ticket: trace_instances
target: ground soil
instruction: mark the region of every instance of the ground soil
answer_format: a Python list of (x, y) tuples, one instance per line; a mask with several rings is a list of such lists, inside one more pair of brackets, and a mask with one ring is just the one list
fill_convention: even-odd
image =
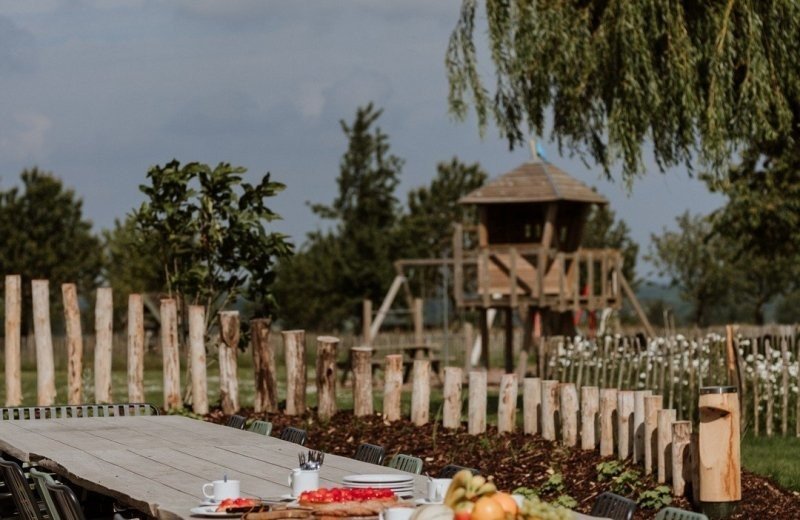
[[(438, 423), (418, 427), (405, 420), (392, 423), (385, 422), (379, 414), (357, 418), (350, 411), (338, 413), (328, 424), (320, 424), (312, 412), (300, 417), (291, 417), (281, 414), (270, 414), (265, 418), (274, 424), (272, 435), (279, 436), (282, 428), (289, 426), (304, 428), (308, 433), (307, 447), (351, 457), (360, 443), (378, 444), (386, 448), (386, 460), (399, 452), (423, 458), (425, 472), (434, 477), (443, 466), (451, 463), (479, 469), (484, 476), (492, 475), (499, 489), (510, 490), (520, 486), (539, 487), (556, 471), (564, 476), (564, 490), (543, 495), (544, 499), (553, 500), (561, 493), (568, 494), (578, 502), (577, 510), (588, 513), (597, 495), (610, 489), (610, 482), (598, 482), (597, 464), (604, 461), (597, 452), (568, 449), (540, 437), (520, 434), (500, 434), (491, 426), (484, 435), (468, 435), (464, 427), (457, 430), (446, 430)], [(743, 498), (733, 519), (780, 518), (800, 519), (800, 493), (783, 489), (768, 478), (745, 471), (742, 476)], [(658, 485), (652, 477), (641, 477), (636, 484), (640, 490), (652, 489)], [(227, 417), (216, 409), (205, 418), (210, 421), (224, 423)], [(654, 518), (656, 511), (638, 508), (635, 519)], [(686, 509), (693, 509), (685, 498), (675, 498), (671, 505)], [(253, 418), (265, 419), (262, 413), (259, 417), (244, 409), (241, 414)], [(638, 493), (630, 497), (637, 499)]]

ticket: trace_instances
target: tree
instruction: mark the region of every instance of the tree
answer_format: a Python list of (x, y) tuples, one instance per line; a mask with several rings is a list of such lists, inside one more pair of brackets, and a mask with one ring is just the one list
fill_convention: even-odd
[(161, 246), (156, 240), (143, 240), (133, 215), (129, 215), (124, 221), (115, 220), (114, 227), (110, 230), (104, 230), (102, 234), (105, 257), (104, 277), (117, 294), (125, 295), (133, 293), (159, 293), (166, 290), (166, 275), (161, 265), (159, 257)]
[[(99, 239), (92, 232), (92, 223), (83, 217), (82, 202), (71, 189), (65, 189), (62, 182), (51, 174), (35, 167), (21, 172), (22, 189), (15, 187), (0, 193), (0, 233), (3, 237), (0, 248), (0, 271), (7, 274), (18, 274), (22, 276), (24, 301), (30, 302), (30, 280), (39, 278), (50, 280), (51, 301), (61, 302), (61, 284), (69, 282), (77, 285), (81, 294), (88, 295), (94, 288), (101, 273), (102, 261), (102, 251)], [(31, 324), (28, 313), (24, 313), (26, 330)]]
[(489, 44), (496, 80), (494, 92), (487, 90), (479, 75), (474, 36), (477, 0), (463, 0), (460, 17), (450, 39), (446, 60), (450, 88), (449, 109), (462, 119), (473, 105), (482, 130), (491, 116), (512, 147), (525, 141), (526, 128), (540, 135), (545, 132), (546, 111), (552, 110), (552, 137), (572, 150), (601, 164), (609, 176), (611, 164), (621, 161), (626, 182), (643, 171), (641, 147), (645, 139), (652, 139), (655, 160), (661, 169), (688, 162), (694, 152), (710, 163), (713, 173), (722, 175), (728, 159), (738, 146), (754, 142), (767, 142), (786, 135), (793, 146), (800, 82), (800, 3), (790, 0), (766, 2), (694, 2), (689, 0), (550, 2), (485, 0)]
[(617, 222), (615, 212), (605, 205), (596, 205), (592, 208), (586, 223), (583, 234), (582, 247), (587, 248), (609, 248), (618, 249), (622, 252), (623, 262), (623, 274), (633, 288), (638, 282), (636, 275), (636, 265), (639, 246), (630, 236), (630, 229), (623, 219)]
[(134, 214), (140, 247), (155, 247), (168, 294), (176, 296), (184, 304), (203, 304), (207, 310), (207, 320), (211, 320), (218, 311), (242, 295), (256, 304), (255, 313), (266, 316), (276, 311), (272, 291), (275, 262), (292, 254), (292, 246), (284, 234), (267, 231), (265, 226), (281, 217), (266, 206), (266, 200), (284, 189), (284, 185), (271, 181), (269, 172), (255, 185), (243, 182), (244, 168), (221, 163), (212, 169), (207, 165), (194, 162), (182, 166), (176, 159), (163, 166), (152, 167), (147, 174), (150, 184), (139, 187), (147, 199)]
[(665, 229), (661, 235), (651, 235), (651, 250), (646, 258), (654, 264), (660, 275), (668, 277), (673, 285), (680, 288), (682, 297), (691, 303), (693, 308), (692, 323), (699, 325), (708, 325), (710, 308), (712, 304), (724, 301), (730, 290), (730, 280), (734, 280), (726, 252), (726, 246), (718, 235), (713, 234), (711, 224), (708, 218), (697, 215), (690, 215), (688, 211), (676, 218), (679, 231), (669, 231)]
[[(316, 232), (309, 235), (306, 247), (293, 259), (280, 266), (279, 301), (289, 309), (294, 309), (286, 317), (286, 321), (294, 325), (318, 328), (338, 328), (354, 317), (359, 316), (363, 298), (380, 299), (393, 278), (392, 261), (395, 257), (396, 247), (393, 232), (401, 210), (394, 194), (404, 162), (390, 152), (388, 137), (379, 127), (374, 127), (382, 112), (370, 104), (358, 109), (352, 125), (341, 120), (341, 127), (348, 141), (348, 148), (341, 160), (337, 181), (339, 193), (330, 206), (320, 204), (312, 205), (314, 213), (334, 223), (334, 229), (328, 233)], [(306, 306), (312, 300), (328, 303), (322, 308)], [(335, 256), (320, 256), (322, 251)], [(321, 284), (311, 286), (310, 281)]]

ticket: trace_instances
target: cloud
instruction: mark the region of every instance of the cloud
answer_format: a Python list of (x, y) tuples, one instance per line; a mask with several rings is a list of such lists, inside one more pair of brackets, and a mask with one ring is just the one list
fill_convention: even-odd
[(53, 125), (50, 119), (46, 115), (35, 113), (20, 113), (14, 115), (13, 119), (16, 123), (12, 129), (7, 133), (0, 131), (0, 154), (13, 156), (16, 160), (40, 160), (45, 156), (46, 140), (46, 134)]
[(32, 33), (20, 27), (10, 19), (4, 16), (0, 16), (0, 72), (11, 73), (24, 72), (32, 70), (35, 65), (37, 56), (34, 50), (35, 39)]

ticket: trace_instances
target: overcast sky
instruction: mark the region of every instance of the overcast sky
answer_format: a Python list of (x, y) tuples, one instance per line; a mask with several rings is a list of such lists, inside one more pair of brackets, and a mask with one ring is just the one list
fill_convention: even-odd
[[(302, 243), (306, 232), (321, 225), (304, 203), (332, 201), (339, 160), (347, 145), (338, 122), (352, 119), (357, 107), (371, 101), (385, 110), (379, 124), (389, 136), (393, 152), (405, 160), (400, 192), (430, 182), (437, 163), (456, 156), (467, 162), (478, 161), (494, 177), (529, 159), (528, 149), (511, 151), (494, 128), (481, 140), (474, 122), (456, 123), (447, 113), (444, 56), (448, 38), (458, 16), (459, 0), (339, 0), (335, 1), (185, 0), (47, 0), (25, 1), (0, 0), (0, 190), (17, 183), (20, 170), (35, 165), (58, 175), (83, 198), (85, 213), (98, 229), (109, 227), (142, 201), (138, 188), (149, 166), (171, 160), (231, 163), (247, 167), (254, 179), (267, 171), (289, 187), (272, 204), (285, 220), (276, 226)], [(621, 182), (606, 182), (599, 168), (586, 168), (580, 160), (559, 157), (553, 143), (543, 143), (550, 160), (607, 196), (617, 214), (629, 223), (635, 240), (646, 250), (650, 234), (674, 225), (674, 217), (687, 209), (706, 214), (721, 202), (682, 169), (660, 174), (648, 155), (651, 172), (628, 193)], [(640, 266), (639, 276), (647, 275), (648, 269)]]

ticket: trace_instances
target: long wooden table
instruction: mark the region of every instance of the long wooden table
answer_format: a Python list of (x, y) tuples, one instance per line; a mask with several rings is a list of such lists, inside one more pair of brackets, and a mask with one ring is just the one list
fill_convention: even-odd
[[(113, 497), (119, 502), (156, 518), (171, 519), (190, 518), (190, 508), (196, 507), (202, 498), (201, 486), (226, 475), (241, 482), (242, 495), (276, 499), (290, 492), (286, 481), (291, 468), (297, 467), (297, 454), (306, 448), (274, 438), (179, 416), (128, 417), (0, 421), (0, 451), (24, 462), (34, 462), (89, 490)], [(343, 457), (327, 454), (320, 474), (322, 487), (340, 486), (345, 475), (366, 473), (405, 473)], [(415, 476), (415, 496), (425, 497), (427, 483), (425, 476)]]

